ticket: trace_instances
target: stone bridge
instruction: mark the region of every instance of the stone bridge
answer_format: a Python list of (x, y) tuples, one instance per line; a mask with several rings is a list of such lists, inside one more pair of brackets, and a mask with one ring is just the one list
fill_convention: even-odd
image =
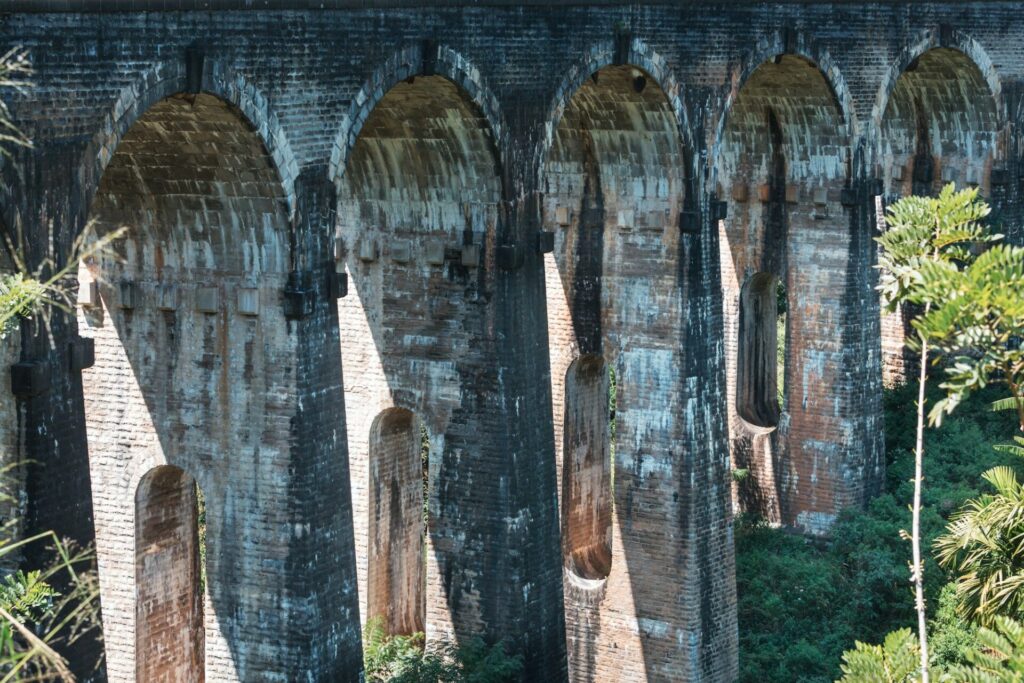
[[(79, 236), (129, 229), (113, 250), (81, 266), (74, 314), (27, 322), (2, 352), (12, 380), (0, 393), (4, 458), (29, 460), (22, 494), (27, 531), (49, 529), (97, 546), (108, 681), (358, 681), (361, 673), (361, 623), (376, 616), (390, 633), (426, 632), (429, 642), (505, 639), (525, 657), (527, 681), (733, 681), (738, 667), (732, 515), (746, 509), (808, 534), (824, 534), (841, 508), (862, 505), (883, 478), (881, 387), (902, 375), (900, 316), (880, 316), (872, 269), (878, 214), (893, 197), (953, 183), (978, 186), (1008, 227), (1021, 224), (1024, 16), (1015, 2), (582, 2), (553, 7), (528, 0), (424, 3), (399, 0), (2, 0), (0, 49), (24, 45), (36, 70), (30, 91), (5, 95), (16, 122), (36, 143), (1, 162), (0, 214), (7, 245), (33, 264), (66, 259)], [(776, 360), (780, 305), (786, 311), (784, 358)]]

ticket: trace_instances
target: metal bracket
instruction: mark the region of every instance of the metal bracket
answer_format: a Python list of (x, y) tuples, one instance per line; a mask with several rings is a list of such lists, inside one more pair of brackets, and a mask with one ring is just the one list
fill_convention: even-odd
[(71, 372), (78, 372), (91, 367), (95, 364), (95, 343), (93, 338), (80, 338), (69, 343), (69, 364)]
[(540, 230), (537, 234), (537, 252), (543, 254), (552, 253), (554, 250), (554, 233), (550, 231)]
[(498, 246), (496, 255), (498, 264), (501, 269), (510, 271), (519, 268), (524, 260), (520, 250), (513, 244)]

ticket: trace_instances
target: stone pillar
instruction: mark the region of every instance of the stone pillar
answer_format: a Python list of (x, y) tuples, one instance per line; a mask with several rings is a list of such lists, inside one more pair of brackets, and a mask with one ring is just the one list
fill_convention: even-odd
[(353, 522), (337, 305), (337, 298), (344, 293), (344, 281), (335, 272), (333, 249), (336, 194), (325, 167), (313, 166), (301, 171), (295, 186), (297, 201), (293, 222), (294, 256), (292, 276), (284, 293), (290, 331), (296, 335), (296, 404), (290, 430), (290, 469), (293, 474), (288, 487), (294, 532), (282, 581), (290, 595), (289, 603), (295, 608), (288, 625), (302, 669), (289, 672), (289, 678), (299, 678), (302, 672), (313, 680), (361, 681), (362, 653), (353, 538)]

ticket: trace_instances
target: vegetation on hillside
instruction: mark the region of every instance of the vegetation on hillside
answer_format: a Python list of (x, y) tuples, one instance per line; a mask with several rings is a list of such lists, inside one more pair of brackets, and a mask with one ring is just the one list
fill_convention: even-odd
[[(885, 393), (887, 470), (884, 491), (863, 510), (848, 510), (840, 516), (828, 541), (816, 541), (769, 527), (751, 518), (736, 520), (737, 581), (739, 606), (741, 682), (822, 683), (838, 679), (841, 654), (856, 642), (881, 643), (888, 633), (914, 624), (914, 597), (907, 579), (908, 548), (899, 531), (909, 528), (913, 484), (915, 417), (913, 410), (915, 387), (906, 387)], [(992, 446), (1008, 441), (1014, 433), (1014, 424), (988, 407), (1001, 393), (990, 388), (965, 402), (940, 428), (926, 431), (927, 483), (922, 492), (922, 547), (931, 548), (951, 517), (966, 501), (988, 490), (981, 474), (992, 467), (1019, 464), (1015, 455), (994, 450)], [(960, 663), (974, 643), (974, 628), (956, 614), (952, 572), (942, 569), (930, 554), (926, 552), (925, 589), (927, 603), (936, 607), (931, 615), (932, 662)], [(931, 400), (940, 400), (944, 393), (936, 386), (931, 391)]]
[[(936, 198), (908, 197), (888, 210), (889, 229), (880, 238), (881, 297), (888, 303), (916, 306), (907, 343), (923, 359), (918, 385), (890, 393), (886, 399), (887, 479), (884, 493), (869, 504), (867, 511), (845, 511), (828, 540), (813, 542), (740, 519), (736, 535), (743, 681), (827, 681), (841, 675), (844, 683), (896, 682), (1021, 680), (1020, 662), (1024, 660), (1024, 627), (1016, 620), (1024, 616), (1024, 493), (1015, 470), (1024, 448), (1024, 408), (1024, 249), (1003, 245), (984, 223), (989, 210), (973, 188), (957, 192), (950, 184)], [(906, 584), (907, 555), (915, 596)], [(931, 430), (925, 431), (924, 414), (929, 404)], [(918, 622), (917, 638), (906, 626)], [(845, 649), (840, 666), (835, 654)]]

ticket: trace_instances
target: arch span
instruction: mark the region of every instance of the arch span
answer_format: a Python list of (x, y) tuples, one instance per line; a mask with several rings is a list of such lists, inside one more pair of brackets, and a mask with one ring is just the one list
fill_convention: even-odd
[[(84, 209), (91, 207), (107, 166), (115, 156), (123, 139), (139, 120), (144, 117), (155, 104), (188, 91), (184, 62), (180, 60), (156, 63), (141, 73), (136, 81), (122, 88), (105, 117), (99, 131), (93, 137), (84, 157), (86, 164), (83, 175)], [(288, 203), (289, 214), (295, 209), (295, 181), (299, 172), (299, 163), (279, 119), (270, 105), (270, 100), (243, 76), (229, 67), (214, 61), (206, 61), (203, 92), (219, 99), (237, 109), (246, 125), (259, 136), (275, 171)]]
[(332, 181), (342, 186), (344, 177), (350, 165), (350, 157), (355, 150), (363, 128), (382, 100), (404, 81), (411, 86), (417, 78), (440, 76), (458, 87), (462, 97), (472, 104), (486, 122), (494, 145), (495, 163), (501, 163), (498, 145), (506, 129), (498, 99), (484, 80), (479, 69), (460, 53), (444, 45), (436, 46), (430, 43), (419, 43), (406, 46), (393, 54), (379, 67), (355, 95), (341, 124), (332, 147), (329, 175)]
[[(851, 436), (867, 432), (875, 414), (874, 406), (847, 389), (849, 368), (868, 368), (872, 357), (860, 320), (848, 302), (859, 296), (871, 264), (868, 251), (851, 226), (852, 214), (842, 203), (843, 191), (851, 179), (853, 130), (834, 83), (817, 64), (802, 56), (783, 54), (754, 68), (736, 94), (723, 127), (716, 162), (717, 193), (728, 202), (728, 217), (719, 224), (723, 278), (732, 464), (752, 473), (742, 490), (733, 485), (737, 507), (752, 510), (773, 521), (816, 534), (825, 533), (843, 507), (860, 504), (874, 487), (880, 467), (877, 438)], [(762, 391), (765, 405), (751, 411), (750, 388), (774, 386), (774, 350), (764, 349), (763, 362), (750, 364), (757, 355), (749, 344), (758, 337), (743, 333), (742, 285), (758, 274), (781, 281), (785, 292), (786, 338), (781, 416), (775, 419), (774, 397)]]
[[(876, 176), (883, 180), (887, 196), (879, 200), (878, 215), (884, 216), (883, 203), (908, 195), (934, 195), (946, 184), (977, 187), (983, 196), (990, 196), (992, 169), (999, 152), (999, 142), (1004, 125), (999, 96), (1000, 87), (990, 63), (987, 74), (972, 57), (972, 53), (984, 62), (988, 57), (969, 41), (963, 41), (964, 49), (936, 46), (932, 36), (907, 50), (880, 90), (873, 153)], [(901, 308), (893, 312), (881, 311), (883, 381), (889, 385), (900, 385), (914, 372), (915, 358), (905, 347), (904, 340), (910, 328), (906, 312)], [(884, 230), (884, 221), (877, 227)]]
[[(132, 518), (132, 493), (123, 474), (144, 462), (169, 463), (202, 477), (211, 506), (211, 529), (234, 530), (218, 542), (209, 566), (211, 611), (206, 622), (206, 675), (210, 678), (247, 678), (253, 671), (295, 673), (292, 648), (281, 634), (300, 627), (301, 619), (286, 621), (289, 585), (282, 591), (280, 578), (260, 570), (289, 547), (275, 530), (290, 521), (288, 452), (296, 392), (294, 337), (288, 334), (281, 299), (289, 268), (289, 207), (276, 166), (257, 132), (232, 104), (208, 94), (172, 95), (156, 102), (123, 134), (100, 179), (89, 214), (100, 234), (124, 226), (129, 232), (111, 251), (80, 267), (78, 330), (95, 341), (96, 364), (82, 375), (94, 499), (105, 638), (130, 643), (138, 600), (131, 590), (132, 528), (117, 521)], [(147, 654), (132, 651), (107, 663), (110, 677), (129, 680)]]
[[(688, 315), (693, 304), (688, 296), (689, 232), (700, 232), (691, 183), (692, 156), (680, 132), (678, 86), (665, 90), (654, 74), (637, 64), (594, 66), (612, 61), (612, 45), (599, 46), (567, 82), (579, 85), (558, 104), (541, 176), (543, 226), (554, 234), (554, 253), (544, 255), (557, 472), (561, 482), (566, 628), (571, 680), (729, 678), (727, 658), (711, 654), (708, 642), (683, 646), (672, 634), (680, 631), (730, 633), (725, 603), (729, 600), (729, 582), (702, 587), (712, 604), (724, 605), (704, 615), (681, 610), (683, 585), (702, 580), (685, 532), (668, 533), (678, 519), (693, 519), (690, 505), (703, 494), (686, 466), (708, 458), (691, 437), (698, 428), (685, 414)], [(614, 465), (602, 444), (609, 376), (598, 371), (585, 381), (572, 368), (613, 367), (616, 391)], [(726, 529), (714, 528), (708, 541), (728, 555)], [(636, 633), (622, 624), (666, 623), (666, 630)], [(611, 502), (606, 500), (613, 476), (615, 484)], [(634, 40), (631, 56), (643, 47)]]
[[(431, 436), (431, 479), (441, 482), (427, 503), (433, 511), (480, 498), (482, 479), (495, 480), (483, 460), (472, 460), (488, 437), (476, 423), (481, 374), (493, 360), (487, 352), (489, 301), (495, 283), (494, 253), (502, 188), (492, 123), (466, 91), (442, 75), (398, 79), (365, 116), (338, 177), (337, 270), (347, 272), (352, 292), (338, 303), (359, 581), (363, 616), (376, 611), (366, 600), (376, 571), (370, 551), (372, 533), (364, 521), (370, 518), (374, 492), (367, 490), (374, 453), (366, 438), (381, 410), (399, 407), (416, 414)], [(459, 549), (469, 536), (478, 536), (498, 498), (475, 505), (473, 516), (436, 515), (427, 538), (426, 593), (426, 627), (429, 638), (481, 636), (499, 616), (475, 583), (474, 572)], [(479, 462), (480, 475), (465, 476), (467, 461)], [(461, 461), (462, 476), (449, 479), (447, 473)]]

